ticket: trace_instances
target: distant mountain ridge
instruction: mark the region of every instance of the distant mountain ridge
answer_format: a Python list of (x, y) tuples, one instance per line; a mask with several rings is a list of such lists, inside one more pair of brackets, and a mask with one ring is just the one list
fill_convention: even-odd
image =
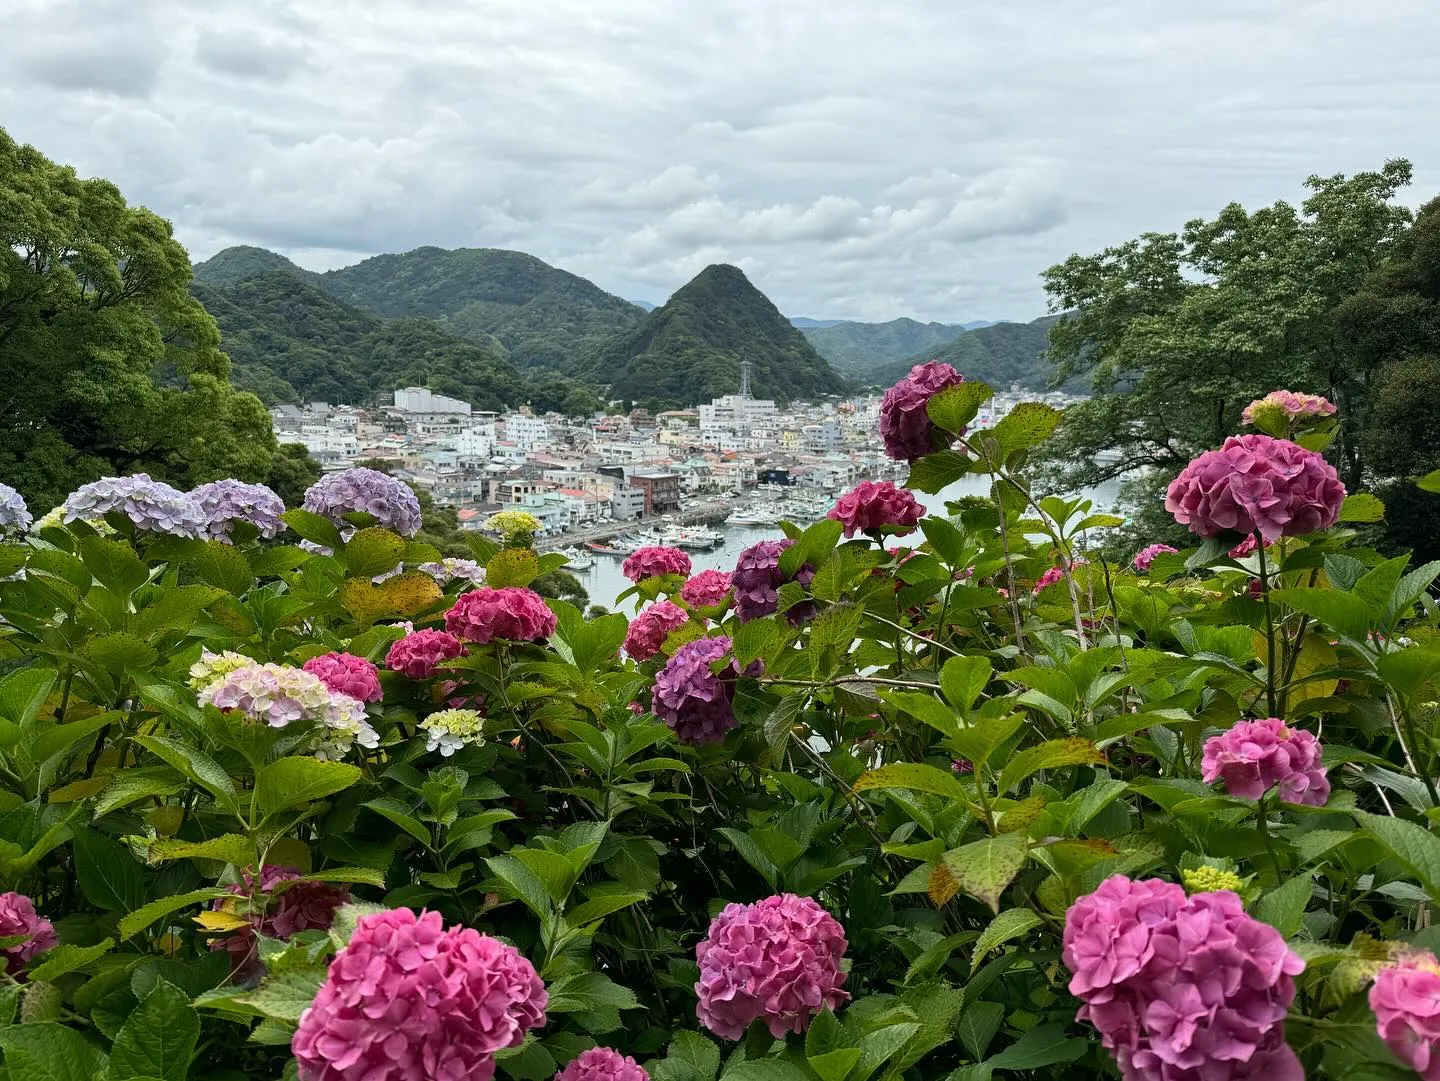
[(964, 332), (961, 326), (936, 322), (924, 323), (902, 317), (883, 323), (843, 321), (832, 325), (805, 327), (802, 332), (819, 353), (839, 372), (849, 378), (865, 381), (877, 370), (922, 350), (947, 344)]
[(1053, 369), (1042, 355), (1048, 346), (1048, 331), (1061, 316), (1051, 315), (1026, 323), (1000, 322), (963, 333), (941, 347), (924, 349), (905, 359), (877, 369), (866, 382), (879, 386), (888, 386), (902, 378), (913, 365), (933, 360), (949, 363), (969, 379), (984, 381), (997, 389), (1007, 389), (1013, 382), (1029, 390), (1049, 389)]
[(742, 360), (750, 361), (753, 396), (785, 402), (845, 391), (846, 384), (803, 335), (737, 267), (721, 264), (707, 267), (631, 331), (617, 335), (590, 355), (575, 374), (609, 384), (611, 397), (668, 405), (691, 405), (739, 390)]

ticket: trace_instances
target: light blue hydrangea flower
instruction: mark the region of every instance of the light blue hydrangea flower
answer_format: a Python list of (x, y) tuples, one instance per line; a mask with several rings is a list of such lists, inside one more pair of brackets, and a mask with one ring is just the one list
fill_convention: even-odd
[(125, 515), (138, 529), (184, 537), (202, 536), (205, 524), (200, 508), (188, 495), (169, 485), (142, 473), (126, 477), (110, 477), (83, 485), (69, 496), (64, 503), (65, 522), (99, 519), (109, 512), (116, 511)]
[(421, 513), (418, 499), (408, 485), (381, 472), (363, 467), (356, 467), (324, 476), (307, 490), (303, 505), (304, 509), (323, 516), (339, 526), (347, 525), (343, 515), (360, 512), (374, 516), (378, 523), (406, 537), (413, 537), (421, 529)]
[(14, 489), (0, 482), (0, 534), (12, 532), (25, 532), (30, 528), (33, 519), (22, 496)]

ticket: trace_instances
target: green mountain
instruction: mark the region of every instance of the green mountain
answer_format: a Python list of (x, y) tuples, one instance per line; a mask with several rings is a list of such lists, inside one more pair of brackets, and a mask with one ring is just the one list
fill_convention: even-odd
[(529, 393), (525, 382), (508, 361), (480, 344), (454, 336), (435, 323), (421, 319), (387, 319), (342, 303), (307, 280), (307, 273), (290, 266), (238, 277), (232, 272), (237, 259), (228, 256), (218, 269), (212, 259), (190, 289), (221, 326), (223, 349), (231, 356), (233, 383), (260, 396), (264, 402), (322, 400), (339, 403), (364, 403), (380, 392), (411, 385), (427, 386), (436, 392), (464, 399), (480, 409), (501, 409), (525, 402)]
[(634, 329), (617, 335), (595, 350), (576, 373), (610, 384), (610, 397), (664, 405), (691, 405), (739, 390), (741, 360), (750, 361), (752, 392), (757, 397), (785, 401), (844, 391), (846, 384), (806, 339), (735, 266), (712, 264), (670, 297), (666, 304), (647, 315)]
[[(801, 326), (802, 332), (819, 353), (841, 374), (851, 378), (864, 380), (877, 370), (923, 351), (950, 343), (962, 330), (961, 326), (936, 322), (922, 323), (906, 317), (882, 323), (844, 321), (828, 325)], [(806, 320), (813, 324), (821, 321)]]
[(1046, 316), (1027, 323), (998, 323), (965, 332), (943, 347), (925, 349), (901, 362), (878, 369), (871, 378), (874, 384), (884, 386), (892, 384), (905, 375), (913, 365), (930, 360), (939, 360), (952, 365), (969, 379), (984, 381), (997, 389), (1007, 389), (1013, 382), (1033, 391), (1047, 389), (1053, 370), (1041, 355), (1048, 346), (1048, 330), (1060, 316)]
[(193, 272), (195, 281), (213, 286), (226, 287), (267, 272), (284, 271), (304, 280), (313, 282), (317, 275), (300, 267), (284, 256), (267, 249), (244, 245), (225, 248), (209, 259), (194, 265)]
[(387, 317), (426, 317), (454, 334), (493, 346), (497, 341), (511, 361), (519, 367), (543, 366), (564, 369), (612, 335), (633, 328), (646, 316), (643, 308), (605, 292), (589, 281), (520, 252), (492, 249), (446, 249), (423, 247), (404, 254), (386, 254), (316, 276), (316, 284), (345, 303)]

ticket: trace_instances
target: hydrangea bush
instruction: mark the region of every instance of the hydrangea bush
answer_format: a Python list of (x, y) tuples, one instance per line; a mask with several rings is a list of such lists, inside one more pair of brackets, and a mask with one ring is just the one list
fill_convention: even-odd
[[(1197, 543), (1112, 550), (1117, 518), (1031, 488), (1025, 463), (1064, 418), (1044, 403), (1022, 403), (991, 429), (969, 431), (990, 389), (940, 365), (921, 365), (886, 397), (881, 422), (892, 454), (911, 463), (908, 482), (840, 492), (831, 518), (750, 546), (728, 570), (696, 573), (668, 551), (634, 562), (622, 612), (585, 614), (530, 589), (565, 558), (533, 549), (538, 523), (506, 519), (457, 563), (416, 539), (419, 506), (403, 483), (358, 469), (325, 478), (288, 511), (254, 488), (221, 480), (186, 494), (142, 475), (88, 484), (41, 521), (0, 491), (0, 951), (0, 1052), (6, 1077), (72, 1081), (396, 1081), (425, 1078), (536, 1081), (980, 1081), (1007, 1077), (1200, 1081), (1440, 1078), (1440, 853), (1436, 726), (1440, 713), (1439, 568), (1370, 550), (1363, 530), (1384, 513), (1373, 495), (1346, 492), (1324, 456), (1338, 420), (1330, 404), (1286, 392), (1255, 403), (1246, 432), (1197, 457), (1170, 488), (1168, 505)], [(969, 475), (987, 478), (990, 493), (925, 516), (918, 499)]]

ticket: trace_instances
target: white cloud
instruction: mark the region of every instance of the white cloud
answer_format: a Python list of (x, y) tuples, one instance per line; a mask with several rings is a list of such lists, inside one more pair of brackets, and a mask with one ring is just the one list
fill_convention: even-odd
[(207, 0), (9, 0), (0, 45), (0, 111), (12, 135), (81, 170), (113, 178), (130, 197), (171, 218), (197, 258), (230, 243), (264, 244), (317, 268), (423, 244), (519, 247), (623, 295), (659, 301), (711, 261), (738, 263), (786, 311), (814, 316), (1026, 319), (1044, 311), (1039, 272), (1065, 256), (1179, 224), (1235, 200), (1254, 204), (1299, 197), (1304, 176), (1376, 168), (1387, 156), (1408, 155), (1417, 165), (1416, 202), (1440, 188), (1440, 135), (1429, 113), (1440, 79), (1430, 59), (1440, 11), (1422, 0), (1356, 5), (1345, 0), (1224, 0), (1188, 7), (1150, 0), (974, 5), (898, 0), (878, 8), (869, 0), (712, 0), (707, 4), (634, 0), (457, 0), (419, 10), (410, 0)]

